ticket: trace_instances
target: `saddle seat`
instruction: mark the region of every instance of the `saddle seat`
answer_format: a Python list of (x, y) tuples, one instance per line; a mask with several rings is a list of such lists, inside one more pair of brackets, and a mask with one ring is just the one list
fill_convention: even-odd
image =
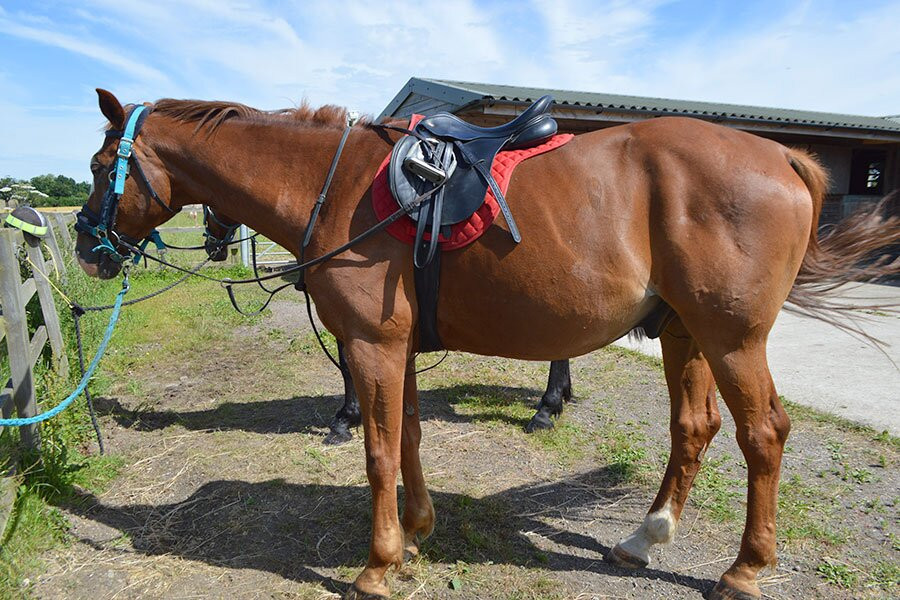
[(551, 96), (543, 96), (512, 121), (495, 127), (482, 127), (469, 123), (450, 113), (440, 113), (424, 119), (418, 125), (438, 138), (468, 142), (481, 139), (504, 139), (503, 147), (509, 149), (517, 149), (529, 147), (544, 142), (557, 132), (556, 122), (548, 113), (553, 101)]
[[(466, 220), (481, 206), (489, 186), (500, 207), (515, 242), (519, 242), (521, 237), (501, 191), (491, 174), (491, 166), (499, 151), (520, 149), (543, 144), (557, 133), (558, 125), (549, 113), (553, 98), (544, 95), (514, 120), (500, 126), (489, 128), (476, 126), (448, 113), (439, 113), (422, 119), (412, 127), (413, 135), (404, 136), (394, 147), (388, 169), (388, 177), (392, 195), (418, 225), (415, 256), (417, 267), (422, 267), (431, 261), (435, 253), (439, 234), (446, 234), (449, 226)], [(414, 206), (412, 201), (437, 187), (441, 188), (420, 205)]]

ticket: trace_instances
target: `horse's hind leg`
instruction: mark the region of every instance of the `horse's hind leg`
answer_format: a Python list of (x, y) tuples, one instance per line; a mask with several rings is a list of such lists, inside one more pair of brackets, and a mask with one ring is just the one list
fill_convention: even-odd
[(421, 439), (420, 417), (414, 361), (410, 361), (405, 379), (403, 397), (404, 410), (401, 445), (401, 469), (404, 492), (404, 506), (401, 522), (404, 532), (404, 558), (408, 559), (418, 554), (419, 542), (430, 535), (434, 526), (435, 514), (431, 499), (426, 487), (422, 470), (419, 453), (419, 447)]
[(547, 387), (537, 407), (537, 411), (525, 428), (526, 433), (531, 433), (536, 430), (553, 428), (552, 417), (558, 417), (562, 413), (564, 401), (569, 401), (572, 397), (569, 360), (558, 360), (551, 362)]
[(758, 572), (764, 567), (776, 563), (776, 513), (778, 486), (783, 448), (790, 429), (790, 421), (778, 397), (766, 361), (765, 340), (758, 337), (723, 345), (702, 343), (722, 395), (735, 421), (737, 440), (748, 466), (747, 516), (739, 554), (708, 597), (715, 599), (755, 599), (760, 597), (760, 591), (756, 581)]
[(671, 402), (671, 448), (669, 462), (659, 491), (642, 525), (632, 534), (617, 544), (606, 557), (609, 562), (627, 568), (644, 567), (650, 562), (649, 550), (652, 545), (671, 541), (704, 452), (720, 427), (721, 420), (718, 412), (714, 380), (708, 364), (697, 344), (685, 329), (680, 320), (676, 318), (666, 329), (661, 337), (665, 371)]
[(333, 418), (329, 428), (330, 430), (323, 442), (329, 445), (337, 445), (345, 443), (352, 439), (352, 433), (349, 429), (358, 427), (361, 423), (361, 417), (358, 400), (345, 356), (343, 344), (339, 340), (337, 344), (339, 363), (344, 385), (344, 403)]

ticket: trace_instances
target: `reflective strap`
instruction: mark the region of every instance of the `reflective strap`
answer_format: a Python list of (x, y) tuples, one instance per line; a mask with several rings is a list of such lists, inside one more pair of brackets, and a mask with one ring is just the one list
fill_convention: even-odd
[(130, 115), (122, 136), (120, 140), (117, 152), (117, 160), (115, 170), (115, 176), (114, 193), (121, 196), (124, 192), (124, 186), (128, 171), (129, 160), (132, 155), (136, 126), (140, 116), (147, 108), (143, 105), (137, 105)]
[(138, 264), (143, 254), (147, 247), (151, 242), (155, 244), (157, 251), (160, 255), (164, 254), (167, 250), (166, 245), (162, 239), (158, 230), (154, 229), (151, 232), (138, 246), (140, 253), (136, 253), (133, 257), (132, 260), (134, 264)]
[(39, 237), (43, 237), (47, 234), (48, 230), (47, 226), (34, 225), (17, 218), (10, 214), (6, 218), (6, 223), (13, 227), (17, 228)]

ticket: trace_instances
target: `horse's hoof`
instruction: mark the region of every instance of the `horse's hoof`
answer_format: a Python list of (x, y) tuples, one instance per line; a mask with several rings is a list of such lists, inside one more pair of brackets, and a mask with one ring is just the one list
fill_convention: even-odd
[(705, 597), (708, 600), (759, 600), (761, 597), (761, 593), (756, 593), (739, 590), (727, 584), (720, 580), (713, 589), (709, 591)]
[(424, 535), (421, 536), (417, 533), (411, 535), (407, 534), (405, 538), (403, 550), (403, 562), (407, 563), (417, 558), (420, 552), (420, 544), (422, 539), (424, 539)]
[(324, 444), (329, 445), (340, 445), (348, 442), (352, 440), (353, 436), (350, 430), (346, 428), (332, 428), (324, 439)]
[(388, 600), (388, 597), (383, 595), (364, 592), (358, 589), (354, 583), (343, 596), (343, 600)]
[(532, 433), (538, 430), (548, 430), (554, 427), (552, 420), (541, 412), (537, 412), (525, 427), (525, 433)]
[(608, 552), (604, 558), (605, 561), (615, 566), (631, 570), (647, 567), (649, 562), (626, 551), (617, 545)]

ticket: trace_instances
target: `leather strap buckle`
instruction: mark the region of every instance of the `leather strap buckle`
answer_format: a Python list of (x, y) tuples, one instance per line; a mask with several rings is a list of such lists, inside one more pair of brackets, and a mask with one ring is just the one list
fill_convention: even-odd
[(134, 140), (126, 137), (121, 137), (117, 152), (117, 156), (122, 159), (128, 159), (132, 156), (133, 152), (133, 148)]

